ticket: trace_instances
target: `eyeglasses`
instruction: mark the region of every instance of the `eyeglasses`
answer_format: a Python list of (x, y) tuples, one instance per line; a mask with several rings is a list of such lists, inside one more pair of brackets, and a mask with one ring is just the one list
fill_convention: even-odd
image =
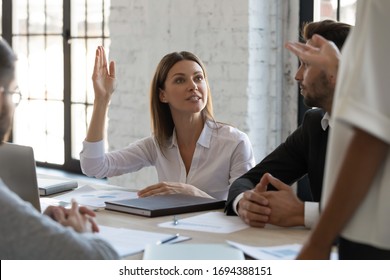
[(22, 98), (22, 95), (20, 90), (17, 86), (15, 89), (16, 90), (10, 91), (6, 91), (6, 93), (11, 95), (11, 97), (12, 101), (15, 106), (18, 106)]

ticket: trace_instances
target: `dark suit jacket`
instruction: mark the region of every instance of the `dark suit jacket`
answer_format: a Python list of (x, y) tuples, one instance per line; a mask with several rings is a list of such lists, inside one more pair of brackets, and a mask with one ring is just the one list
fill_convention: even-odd
[(322, 109), (311, 109), (306, 112), (302, 123), (286, 140), (258, 164), (241, 177), (234, 181), (230, 188), (225, 211), (229, 215), (236, 215), (232, 208), (232, 204), (235, 198), (241, 193), (254, 188), (261, 178), (264, 173), (268, 172), (288, 185), (292, 184), (307, 174), (310, 185), (310, 189), (313, 201), (319, 202), (321, 197), (323, 176), (328, 134), (328, 130), (324, 131), (321, 125), (321, 121), (325, 113)]

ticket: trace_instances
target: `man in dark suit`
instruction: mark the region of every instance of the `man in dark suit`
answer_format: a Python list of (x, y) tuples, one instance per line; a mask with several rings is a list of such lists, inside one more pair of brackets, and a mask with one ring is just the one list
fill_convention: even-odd
[[(317, 107), (306, 112), (302, 124), (279, 146), (252, 169), (235, 181), (230, 188), (225, 211), (228, 215), (239, 215), (243, 221), (252, 226), (259, 227), (264, 227), (267, 223), (282, 226), (305, 226), (310, 228), (316, 221), (319, 215), (319, 202), (321, 197), (324, 166), (328, 134), (328, 123), (331, 110), (335, 86), (320, 68), (300, 60), (300, 66), (296, 73), (295, 78), (299, 83), (304, 102), (309, 107)], [(341, 49), (348, 35), (351, 26), (347, 24), (328, 20), (309, 23), (303, 27), (302, 36), (308, 45), (312, 44), (310, 40), (314, 34), (318, 34), (335, 43), (337, 47)], [(299, 180), (306, 175), (308, 178), (313, 202), (301, 201), (289, 185)]]

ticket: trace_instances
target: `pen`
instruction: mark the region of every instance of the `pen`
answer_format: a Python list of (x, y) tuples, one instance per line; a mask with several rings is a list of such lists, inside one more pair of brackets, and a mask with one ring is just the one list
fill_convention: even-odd
[(171, 236), (165, 239), (157, 241), (156, 245), (160, 245), (171, 241), (178, 238), (179, 237), (179, 233), (178, 233), (173, 236)]

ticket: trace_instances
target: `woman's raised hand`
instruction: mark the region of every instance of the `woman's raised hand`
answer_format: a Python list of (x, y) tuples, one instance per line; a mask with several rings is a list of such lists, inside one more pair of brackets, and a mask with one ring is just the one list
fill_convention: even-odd
[(116, 81), (115, 76), (115, 62), (111, 61), (109, 64), (109, 69), (107, 66), (107, 60), (104, 48), (101, 46), (99, 46), (96, 51), (95, 62), (92, 78), (93, 82), (93, 86), (95, 94), (95, 101), (102, 101), (109, 102), (112, 94), (115, 88)]
[(112, 94), (115, 89), (116, 84), (115, 73), (115, 63), (111, 61), (108, 69), (107, 65), (107, 61), (104, 49), (102, 46), (99, 46), (96, 51), (95, 62), (92, 78), (95, 97), (92, 115), (90, 123), (85, 140), (89, 142), (94, 142), (101, 141), (104, 137), (104, 129), (105, 121), (109, 103), (111, 99)]

